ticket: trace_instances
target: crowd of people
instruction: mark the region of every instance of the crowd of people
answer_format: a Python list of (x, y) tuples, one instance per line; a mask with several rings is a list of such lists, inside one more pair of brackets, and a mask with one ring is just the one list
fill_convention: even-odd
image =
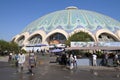
[(33, 69), (36, 65), (36, 56), (34, 52), (31, 51), (30, 50), (27, 58), (26, 55), (21, 52), (19, 54), (17, 53), (18, 54), (10, 53), (9, 55), (8, 62), (12, 64), (15, 64), (16, 69), (17, 67), (17, 72), (22, 72), (24, 67), (25, 67), (25, 66), (27, 63), (29, 74), (30, 72), (33, 76), (34, 72), (33, 74)]
[[(33, 69), (36, 67), (36, 53), (34, 51), (29, 51), (29, 54), (23, 54), (21, 51), (19, 54), (11, 53), (9, 55), (8, 61), (9, 63), (13, 63), (14, 60), (14, 63), (17, 69), (17, 72), (22, 72), (25, 65), (26, 63), (28, 67), (28, 72), (33, 75), (34, 73)], [(64, 52), (59, 55), (57, 55), (56, 62), (60, 64), (60, 65), (64, 65), (71, 70), (72, 69), (77, 68), (78, 64), (77, 66), (77, 55), (73, 54), (68, 54)], [(91, 59), (90, 59), (92, 66), (96, 66), (99, 65), (104, 66), (108, 66), (109, 64), (109, 57), (110, 57), (108, 53), (104, 54), (99, 64), (97, 63), (97, 59), (98, 57), (96, 53), (92, 53), (94, 54), (91, 54)], [(119, 59), (118, 54), (115, 54), (113, 58), (113, 64), (117, 66), (120, 65), (120, 63)], [(42, 52), (37, 52), (37, 53), (41, 53), (42, 56), (44, 54), (45, 56), (45, 51), (40, 51)]]
[(63, 54), (57, 56), (56, 61), (57, 62), (61, 65), (64, 65), (70, 69), (74, 69), (72, 68), (77, 67), (77, 56), (72, 54), (69, 55), (65, 53), (61, 53)]
[(115, 54), (114, 54), (111, 58), (109, 53), (103, 54), (102, 58), (99, 64), (97, 62), (97, 54), (93, 53), (92, 56), (91, 63), (92, 61), (92, 66), (98, 66), (96, 65), (105, 66), (110, 66), (110, 64), (109, 60), (112, 59), (111, 63), (112, 61), (112, 66), (119, 66), (120, 65), (120, 61), (117, 53)]
[[(112, 56), (112, 59), (109, 53), (103, 54), (101, 58), (102, 59), (99, 59), (101, 61), (98, 61), (98, 56), (96, 53), (91, 54), (91, 57), (89, 58), (88, 56), (89, 61), (90, 60), (91, 64), (88, 65), (95, 66), (119, 66), (120, 64), (120, 60), (117, 53)], [(76, 66), (77, 68), (77, 56), (74, 54), (70, 54), (68, 55), (67, 53), (63, 53), (63, 54), (57, 56), (57, 57), (56, 61), (61, 65), (65, 65), (71, 69), (75, 68)], [(110, 61), (111, 60), (113, 61)]]

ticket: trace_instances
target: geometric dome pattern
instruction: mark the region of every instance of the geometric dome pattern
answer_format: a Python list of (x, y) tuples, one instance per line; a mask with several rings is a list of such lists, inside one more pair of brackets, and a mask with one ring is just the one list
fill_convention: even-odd
[(27, 32), (32, 33), (38, 30), (42, 30), (46, 32), (47, 33), (52, 31), (53, 30), (58, 29), (62, 29), (66, 31), (68, 33), (69, 33), (78, 28), (83, 28), (93, 33), (100, 29), (106, 29), (112, 32), (115, 32), (116, 30), (120, 30), (120, 22), (113, 19), (105, 15), (91, 11), (78, 9), (77, 7), (71, 6), (73, 7), (68, 7), (64, 10), (60, 10), (60, 11), (53, 12), (42, 17), (41, 17), (38, 19), (29, 24), (22, 32), (22, 33)]

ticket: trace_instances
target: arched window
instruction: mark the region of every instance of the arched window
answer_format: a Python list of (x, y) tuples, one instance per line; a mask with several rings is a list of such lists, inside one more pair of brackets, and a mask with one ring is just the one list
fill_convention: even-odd
[(29, 39), (29, 44), (38, 44), (42, 42), (42, 38), (41, 35), (37, 34), (33, 36)]
[(22, 37), (18, 38), (18, 42), (17, 40), (18, 45), (20, 45), (20, 47), (25, 39), (25, 36), (20, 36)]
[(116, 38), (111, 35), (106, 33), (103, 33), (98, 36), (99, 41), (107, 42), (105, 41), (109, 42), (113, 42), (118, 40), (114, 39)]
[(49, 43), (51, 44), (55, 44), (53, 43), (57, 44), (61, 43), (65, 43), (66, 38), (63, 34), (59, 33), (55, 33), (49, 37)]

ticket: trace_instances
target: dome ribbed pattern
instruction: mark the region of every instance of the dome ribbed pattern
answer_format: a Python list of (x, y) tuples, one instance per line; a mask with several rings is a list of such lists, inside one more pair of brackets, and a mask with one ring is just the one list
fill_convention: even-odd
[(43, 30), (47, 33), (53, 30), (58, 29), (62, 29), (69, 33), (75, 29), (79, 28), (83, 28), (92, 32), (96, 32), (99, 29), (107, 29), (113, 32), (114, 32), (119, 29), (120, 31), (120, 22), (109, 17), (102, 14), (91, 11), (78, 9), (77, 7), (69, 7), (64, 10), (60, 10), (60, 11), (53, 12), (42, 17), (41, 17), (38, 19), (29, 24), (22, 32), (22, 33), (25, 32), (33, 33), (35, 31), (39, 30)]

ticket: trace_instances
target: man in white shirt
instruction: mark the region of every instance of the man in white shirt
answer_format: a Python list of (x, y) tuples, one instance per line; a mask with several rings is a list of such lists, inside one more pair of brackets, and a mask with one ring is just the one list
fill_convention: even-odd
[(78, 56), (74, 55), (74, 66), (77, 67), (77, 57)]
[(73, 63), (74, 61), (73, 55), (71, 53), (70, 58), (70, 69), (73, 69), (74, 67)]
[(24, 69), (23, 68), (25, 60), (25, 55), (21, 52), (18, 56), (18, 72), (20, 72)]
[(93, 66), (97, 66), (97, 56), (94, 52), (92, 56), (93, 56)]

